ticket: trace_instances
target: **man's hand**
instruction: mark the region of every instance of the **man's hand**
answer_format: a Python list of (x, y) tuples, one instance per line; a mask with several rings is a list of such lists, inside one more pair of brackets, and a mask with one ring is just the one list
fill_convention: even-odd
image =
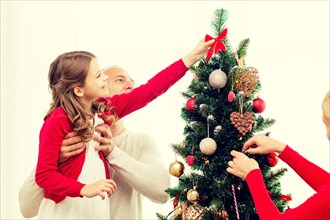
[(81, 153), (85, 148), (86, 147), (85, 142), (83, 142), (80, 136), (76, 136), (78, 135), (74, 132), (69, 132), (65, 137), (65, 138), (62, 143), (58, 160), (58, 164), (65, 162), (66, 160), (75, 155), (77, 155)]
[[(62, 143), (59, 156), (58, 161), (59, 164), (64, 162), (71, 157), (80, 154), (85, 149), (86, 145), (86, 143), (82, 141), (81, 137), (79, 136), (74, 132), (69, 132), (65, 137), (65, 138)], [(105, 157), (109, 155), (112, 151), (114, 147), (112, 140), (112, 134), (110, 128), (107, 124), (103, 124), (96, 127), (95, 126), (95, 131), (101, 132), (101, 136), (99, 135), (94, 134), (92, 138), (96, 141), (100, 143), (100, 145), (96, 146), (95, 149), (96, 150), (102, 151)]]
[(96, 146), (95, 145), (95, 150), (102, 151), (105, 157), (107, 157), (112, 151), (114, 147), (113, 141), (112, 138), (112, 133), (109, 126), (106, 124), (101, 124), (103, 125), (98, 125), (95, 129), (95, 131), (97, 131), (101, 133), (101, 136), (97, 135), (93, 135), (93, 140), (94, 140), (100, 143), (100, 145)]

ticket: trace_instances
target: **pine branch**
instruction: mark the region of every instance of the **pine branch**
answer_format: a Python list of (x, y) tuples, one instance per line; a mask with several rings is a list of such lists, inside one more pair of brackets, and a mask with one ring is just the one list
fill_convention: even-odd
[(167, 220), (167, 216), (163, 215), (159, 213), (156, 213), (158, 219), (161, 220)]
[(237, 49), (237, 52), (238, 58), (245, 57), (246, 57), (247, 53), (247, 51), (250, 41), (249, 39), (245, 39), (241, 41)]
[(214, 16), (212, 22), (211, 20), (211, 24), (213, 31), (214, 35), (217, 36), (219, 35), (224, 28), (224, 25), (226, 21), (228, 18), (228, 12), (226, 10), (222, 9), (216, 9), (214, 13)]

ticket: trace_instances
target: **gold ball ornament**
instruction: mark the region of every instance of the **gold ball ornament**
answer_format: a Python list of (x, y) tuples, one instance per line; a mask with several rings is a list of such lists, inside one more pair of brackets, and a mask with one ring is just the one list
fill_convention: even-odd
[(196, 191), (196, 187), (193, 187), (193, 189), (190, 189), (187, 193), (187, 200), (193, 203), (196, 203), (199, 199), (199, 194), (197, 190)]
[(216, 69), (218, 70), (214, 70), (209, 76), (209, 80), (208, 78), (209, 83), (212, 87), (216, 89), (220, 89), (224, 87), (227, 83), (227, 77), (226, 73), (225, 73), (219, 69)]
[(177, 160), (173, 162), (172, 162), (169, 167), (169, 171), (171, 174), (172, 175), (176, 177), (180, 177), (184, 172), (185, 166), (184, 168), (184, 164)]
[(177, 205), (174, 209), (174, 215), (176, 216), (180, 216), (182, 213), (182, 209), (181, 205)]
[(183, 220), (204, 220), (203, 218), (204, 208), (198, 204), (194, 204), (192, 205), (191, 205), (184, 211), (183, 216)]
[(205, 138), (200, 142), (199, 147), (202, 153), (206, 155), (211, 155), (216, 151), (217, 147), (217, 145), (215, 141), (211, 138), (207, 137), (208, 138)]

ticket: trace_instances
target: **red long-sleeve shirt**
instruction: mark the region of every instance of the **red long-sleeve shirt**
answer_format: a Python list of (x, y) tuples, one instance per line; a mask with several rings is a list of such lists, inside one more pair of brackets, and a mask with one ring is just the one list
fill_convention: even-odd
[[(64, 138), (67, 133), (72, 131), (72, 125), (62, 107), (59, 107), (46, 119), (41, 129), (39, 137), (39, 152), (35, 180), (38, 185), (45, 190), (44, 196), (58, 203), (63, 200), (66, 196), (75, 197), (80, 197), (81, 188), (85, 185), (77, 181), (85, 159), (86, 149), (80, 154), (70, 158), (65, 162), (59, 165), (57, 163), (61, 145)], [(121, 118), (128, 114), (145, 106), (150, 102), (165, 92), (187, 72), (187, 68), (181, 59), (180, 59), (163, 70), (156, 75), (145, 84), (135, 89), (129, 93), (117, 95), (108, 98), (111, 102), (111, 106), (115, 106), (115, 110), (119, 118)], [(100, 154), (101, 159), (104, 161), (103, 155)], [(108, 178), (107, 170), (106, 174)]]
[(261, 220), (309, 220), (313, 219), (318, 220), (325, 219), (330, 220), (330, 174), (324, 170), (309, 161), (288, 146), (286, 146), (282, 153), (278, 156), (286, 163), (308, 184), (317, 192), (296, 208), (288, 209), (284, 213), (280, 213), (279, 211), (272, 201), (267, 191), (260, 169), (256, 169), (252, 171), (247, 175), (246, 180), (255, 204), (258, 214)]

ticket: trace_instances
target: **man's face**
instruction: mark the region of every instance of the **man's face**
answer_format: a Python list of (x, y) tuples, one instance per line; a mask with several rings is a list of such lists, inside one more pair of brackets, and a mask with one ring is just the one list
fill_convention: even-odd
[(110, 67), (106, 69), (105, 68), (104, 73), (109, 77), (108, 80), (108, 86), (109, 94), (107, 95), (112, 96), (118, 94), (127, 93), (132, 91), (134, 87), (134, 81), (126, 70), (120, 67)]

